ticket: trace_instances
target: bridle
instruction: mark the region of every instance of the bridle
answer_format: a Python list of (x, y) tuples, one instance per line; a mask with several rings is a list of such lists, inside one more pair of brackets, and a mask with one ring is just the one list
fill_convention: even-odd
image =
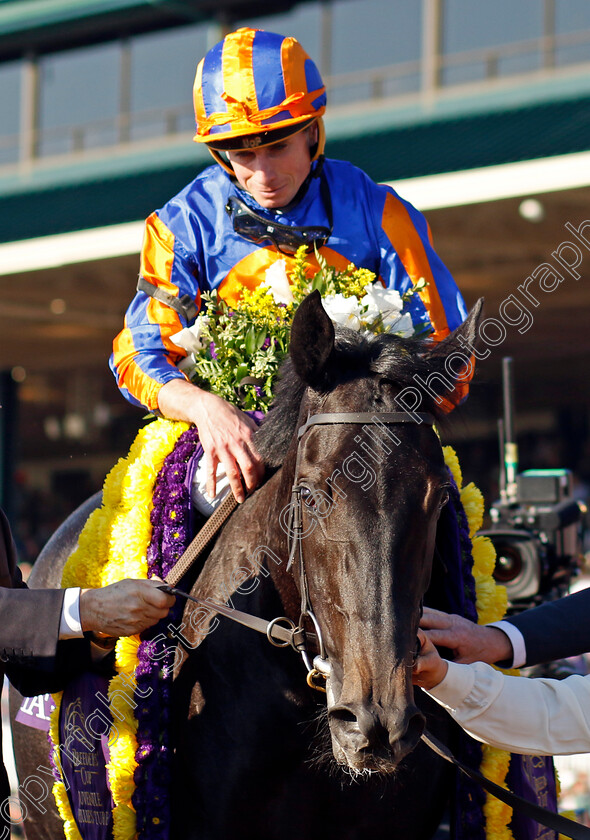
[[(302, 491), (310, 487), (298, 480), (302, 449), (301, 445), (304, 435), (315, 426), (376, 423), (387, 425), (411, 422), (433, 426), (436, 420), (431, 413), (383, 412), (334, 412), (311, 415), (299, 428), (295, 471), (291, 492), (288, 569), (297, 561), (301, 601), (298, 625), (286, 616), (278, 617), (269, 622), (258, 617), (190, 595), (167, 584), (160, 588), (188, 599), (266, 635), (270, 643), (277, 647), (292, 647), (301, 654), (307, 673), (307, 684), (319, 691), (326, 691), (321, 682), (325, 683), (330, 674), (330, 663), (327, 657), (320, 627), (311, 607), (303, 554), (303, 512)], [(420, 738), (442, 758), (456, 766), (461, 772), (480, 784), (483, 788), (502, 801), (540, 823), (577, 840), (590, 840), (590, 829), (552, 812), (496, 784), (460, 761), (442, 744), (427, 731)], [(231, 494), (225, 501), (226, 508), (220, 521), (225, 521), (237, 505)], [(306, 643), (310, 639), (318, 647), (318, 654), (311, 660)], [(312, 623), (315, 633), (307, 632), (304, 626), (306, 618)], [(179, 560), (175, 568), (179, 567), (189, 552), (190, 546)], [(215, 528), (209, 528), (208, 541)]]
[[(355, 424), (367, 425), (371, 424), (391, 425), (412, 422), (433, 426), (435, 419), (431, 413), (376, 412), (336, 412), (320, 413), (309, 416), (298, 430), (298, 444), (295, 469), (292, 487), (288, 533), (289, 556), (287, 570), (291, 570), (296, 563), (300, 597), (300, 612), (298, 625), (283, 617), (274, 621), (288, 621), (293, 627), (293, 633), (302, 631), (302, 641), (295, 648), (301, 655), (307, 671), (307, 681), (310, 687), (325, 692), (324, 684), (330, 674), (331, 668), (318, 621), (311, 607), (308, 583), (303, 554), (303, 506), (302, 493), (306, 490), (314, 490), (308, 484), (299, 480), (302, 452), (302, 441), (307, 432), (314, 427)], [(305, 644), (306, 639), (305, 626), (306, 619), (311, 622), (314, 628), (318, 654), (311, 660)]]
[[(411, 422), (433, 426), (436, 420), (431, 413), (385, 412), (375, 411), (371, 412), (328, 412), (309, 415), (307, 419), (299, 428), (295, 468), (290, 497), (288, 532), (288, 559), (287, 570), (291, 570), (296, 562), (300, 596), (300, 611), (298, 623), (283, 615), (268, 621), (236, 609), (188, 594), (172, 585), (178, 582), (237, 505), (233, 497), (227, 497), (205, 526), (206, 536), (201, 539), (199, 533), (166, 577), (166, 584), (160, 588), (172, 594), (181, 596), (243, 625), (266, 635), (269, 642), (276, 647), (291, 647), (300, 654), (307, 671), (307, 682), (310, 687), (325, 693), (325, 683), (330, 673), (330, 665), (319, 624), (311, 606), (303, 552), (303, 491), (311, 489), (306, 483), (298, 480), (302, 456), (302, 441), (307, 432), (314, 427), (355, 424), (377, 424), (384, 426)], [(307, 647), (308, 640), (314, 642), (318, 652), (312, 659)], [(314, 632), (306, 631), (305, 622), (313, 624)], [(219, 514), (215, 526), (210, 522)]]

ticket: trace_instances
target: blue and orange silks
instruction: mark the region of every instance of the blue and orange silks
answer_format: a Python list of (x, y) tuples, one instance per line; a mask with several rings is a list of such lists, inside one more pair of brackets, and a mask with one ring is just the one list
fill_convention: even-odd
[[(244, 286), (252, 289), (265, 279), (265, 271), (279, 259), (286, 259), (288, 272), (291, 258), (277, 252), (275, 248), (258, 246), (236, 234), (225, 208), (230, 195), (238, 195), (261, 215), (284, 224), (299, 226), (330, 226), (321, 196), (319, 178), (312, 178), (303, 199), (285, 213), (266, 210), (255, 203), (220, 166), (214, 165), (205, 171), (147, 220), (141, 260), (141, 275), (148, 282), (179, 299), (187, 294), (199, 309), (201, 292), (215, 289), (229, 305), (235, 302)], [(328, 263), (342, 270), (350, 264), (369, 269), (387, 286), (403, 294), (422, 277), (428, 282), (423, 291), (413, 296), (407, 306), (415, 324), (431, 325), (435, 341), (443, 338), (466, 318), (466, 308), (455, 282), (432, 247), (425, 217), (387, 186), (375, 184), (365, 173), (347, 162), (326, 159), (323, 170), (333, 205), (333, 232), (327, 244), (319, 251)], [(176, 365), (186, 354), (169, 337), (191, 323), (173, 308), (142, 292), (137, 293), (127, 312), (124, 327), (115, 340), (111, 366), (123, 395), (132, 403), (156, 410), (158, 390), (165, 382), (184, 376)], [(462, 383), (454, 401), (467, 392), (467, 385)]]
[(291, 126), (319, 117), (325, 112), (326, 92), (318, 69), (296, 39), (260, 30), (242, 28), (228, 35), (208, 52), (198, 66), (193, 90), (197, 132), (194, 139), (198, 142), (218, 141), (239, 136), (258, 135), (263, 129)]

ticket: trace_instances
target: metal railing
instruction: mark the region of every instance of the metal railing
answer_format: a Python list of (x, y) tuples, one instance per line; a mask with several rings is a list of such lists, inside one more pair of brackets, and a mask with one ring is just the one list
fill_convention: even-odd
[[(0, 136), (0, 169), (4, 171), (23, 165), (51, 165), (52, 159), (63, 161), (65, 156), (94, 152), (146, 141), (173, 138), (193, 131), (193, 108), (187, 104), (176, 107), (127, 113), (86, 123), (35, 130), (29, 138), (20, 134)], [(488, 48), (436, 56), (434, 66), (434, 88), (430, 80), (429, 94), (435, 97), (442, 92), (469, 84), (481, 87), (482, 91), (499, 79), (513, 79), (526, 74), (549, 74), (563, 68), (590, 64), (590, 29), (577, 32), (548, 36)], [(419, 59), (395, 64), (327, 76), (326, 85), (332, 107), (351, 106), (360, 101), (377, 103), (385, 99), (394, 103), (396, 98), (417, 99), (424, 94), (426, 82), (423, 64)], [(514, 69), (514, 61), (524, 62), (524, 69)], [(571, 57), (571, 49), (578, 49), (582, 55)]]

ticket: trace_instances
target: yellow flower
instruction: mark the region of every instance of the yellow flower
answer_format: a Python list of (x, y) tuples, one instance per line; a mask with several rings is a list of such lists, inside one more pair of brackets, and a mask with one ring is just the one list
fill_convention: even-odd
[(454, 480), (459, 490), (462, 488), (462, 474), (457, 455), (451, 446), (443, 446), (443, 452), (445, 463), (451, 472)]
[(119, 638), (116, 644), (116, 657), (119, 672), (128, 675), (133, 675), (137, 664), (138, 650), (140, 642), (139, 636), (135, 635), (133, 636)]
[[(488, 794), (483, 810), (486, 821), (486, 836), (492, 840), (513, 840), (513, 835), (508, 825), (512, 817), (512, 808), (495, 797)], [(505, 779), (508, 772), (510, 761), (510, 755), (506, 752), (484, 744), (482, 749), (483, 757), (480, 771), (488, 778), (506, 789)]]
[(65, 785), (61, 782), (55, 782), (52, 790), (60, 816), (64, 823), (64, 835), (67, 840), (83, 840), (75, 822), (66, 790)]
[(495, 547), (488, 536), (478, 535), (472, 538), (472, 549), (474, 574), (492, 576), (495, 566), (497, 557)]
[(118, 730), (114, 733), (109, 746), (110, 759), (107, 768), (110, 789), (114, 800), (116, 804), (131, 804), (131, 798), (135, 789), (133, 777), (136, 766), (135, 755), (137, 748), (137, 742), (132, 732), (123, 730), (124, 723), (115, 718)]
[[(138, 433), (126, 458), (120, 459), (105, 480), (101, 507), (89, 517), (80, 535), (77, 548), (65, 564), (61, 586), (99, 587), (126, 578), (147, 578), (146, 556), (152, 533), (150, 518), (154, 483), (165, 459), (182, 433), (189, 428), (188, 424), (159, 419), (143, 427)], [(132, 699), (132, 689), (129, 682), (137, 666), (138, 637), (119, 639), (115, 649), (115, 663), (117, 671), (128, 676), (128, 682), (116, 675), (110, 682), (109, 690), (114, 726), (111, 734), (110, 759), (107, 769), (113, 802), (114, 840), (134, 840), (137, 836), (135, 812), (130, 802), (135, 788), (134, 781), (137, 724), (132, 704), (125, 701), (125, 697)], [(74, 820), (63, 783), (58, 782), (53, 789), (67, 840), (82, 840)], [(56, 707), (50, 722), (50, 737), (54, 746), (59, 743), (58, 718), (61, 695), (55, 695)]]
[(479, 624), (486, 624), (491, 622), (500, 620), (505, 614), (507, 606), (507, 597), (505, 587), (497, 585), (493, 579), (487, 576), (475, 576), (476, 590), (476, 604)]
[(113, 834), (114, 840), (136, 840), (137, 836), (136, 823), (136, 816), (134, 811), (129, 805), (117, 805), (113, 811)]
[(121, 675), (114, 677), (109, 684), (108, 694), (110, 702), (111, 713), (115, 715), (113, 719), (118, 732), (122, 726), (132, 733), (136, 733), (138, 724), (134, 714), (135, 707), (134, 694), (134, 681), (125, 680)]
[(484, 514), (484, 503), (483, 496), (480, 490), (471, 482), (462, 489), (460, 495), (461, 501), (468, 521), (470, 538), (473, 538), (475, 534), (482, 526)]

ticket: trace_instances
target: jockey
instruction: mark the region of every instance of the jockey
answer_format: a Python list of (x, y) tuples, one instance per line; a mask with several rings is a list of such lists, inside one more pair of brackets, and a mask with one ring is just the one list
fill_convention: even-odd
[(230, 305), (237, 300), (243, 287), (254, 288), (264, 280), (266, 270), (279, 259), (286, 259), (288, 271), (295, 252), (302, 243), (310, 245), (310, 264), (314, 264), (313, 244), (330, 265), (342, 270), (350, 264), (372, 270), (384, 285), (404, 294), (422, 277), (428, 284), (406, 304), (414, 322), (431, 328), (435, 341), (443, 338), (466, 318), (466, 310), (458, 288), (433, 249), (425, 217), (387, 186), (375, 184), (365, 173), (347, 162), (325, 159), (323, 116), (326, 104), (326, 91), (317, 67), (294, 38), (243, 27), (212, 48), (198, 65), (194, 87), (196, 126), (194, 141), (205, 144), (216, 162), (147, 219), (137, 293), (129, 307), (122, 332), (116, 337), (110, 365), (125, 398), (169, 418), (196, 424), (206, 457), (207, 492), (214, 496), (218, 464), (225, 470), (231, 489), (239, 502), (259, 483), (264, 469), (252, 439), (255, 422), (224, 400), (189, 383), (177, 366), (186, 354), (170, 337), (193, 322), (200, 308), (201, 292), (215, 290)]

